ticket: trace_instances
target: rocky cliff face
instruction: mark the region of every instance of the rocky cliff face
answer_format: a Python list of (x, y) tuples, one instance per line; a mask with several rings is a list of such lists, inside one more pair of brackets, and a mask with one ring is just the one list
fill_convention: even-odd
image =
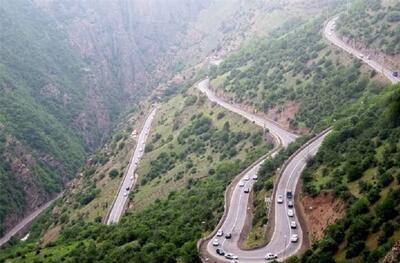
[[(92, 86), (90, 90), (95, 90), (94, 94), (99, 93), (111, 93), (115, 96), (113, 101), (104, 101), (117, 112), (124, 108), (124, 104), (128, 103), (145, 89), (149, 89), (155, 85), (166, 65), (171, 62), (171, 54), (180, 47), (180, 43), (185, 36), (190, 21), (195, 20), (200, 11), (208, 6), (213, 0), (175, 0), (171, 1), (155, 0), (115, 0), (105, 1), (87, 0), (83, 1), (77, 0), (62, 1), (48, 0), (35, 0), (36, 5), (45, 11), (48, 15), (53, 16), (61, 28), (65, 29), (68, 33), (70, 46), (87, 62), (88, 80), (87, 84)], [(117, 94), (113, 90), (118, 90)]]
[(0, 55), (0, 139), (0, 188), (8, 191), (0, 191), (0, 234), (16, 224), (19, 219), (46, 201), (63, 188), (66, 182), (73, 177), (84, 161), (84, 154), (98, 147), (109, 133), (121, 113), (132, 108), (133, 104), (156, 86), (166, 69), (166, 65), (172, 61), (171, 51), (178, 49), (188, 25), (212, 0), (176, 0), (172, 1), (154, 0), (109, 0), (105, 1), (87, 0), (16, 0), (3, 2), (0, 6), (0, 24), (2, 29)]

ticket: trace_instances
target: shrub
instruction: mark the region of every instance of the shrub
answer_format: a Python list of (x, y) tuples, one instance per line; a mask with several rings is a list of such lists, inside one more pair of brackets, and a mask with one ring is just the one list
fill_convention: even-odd
[(362, 177), (363, 173), (361, 166), (358, 164), (348, 164), (345, 169), (346, 169), (346, 172), (349, 183), (350, 182), (354, 181)]
[(154, 147), (155, 146), (151, 143), (148, 143), (147, 145), (146, 143), (145, 150), (146, 153), (149, 152), (153, 151)]
[(378, 181), (381, 187), (385, 187), (389, 185), (394, 179), (390, 172), (391, 171), (388, 171), (382, 174), (378, 177)]
[(197, 96), (193, 95), (188, 96), (185, 100), (184, 104), (186, 105), (184, 106), (190, 106), (196, 103), (197, 100)]
[(219, 120), (225, 117), (225, 113), (223, 112), (219, 112), (217, 115), (217, 119)]
[(377, 217), (384, 221), (386, 221), (395, 217), (399, 214), (396, 208), (400, 202), (400, 189), (396, 189), (396, 190), (389, 192), (385, 199), (376, 207), (376, 213)]
[(365, 247), (365, 241), (355, 241), (357, 242), (353, 242), (348, 245), (348, 248), (346, 253), (346, 257), (347, 259), (352, 258), (359, 255)]
[(113, 179), (114, 178), (118, 176), (119, 175), (119, 171), (116, 169), (112, 169), (109, 173), (109, 177)]
[(372, 204), (379, 200), (380, 196), (380, 189), (376, 187), (372, 187), (368, 192), (367, 197), (368, 201)]
[(367, 213), (369, 210), (369, 203), (366, 199), (362, 198), (362, 199), (357, 200), (353, 205), (350, 212), (353, 216), (357, 216), (358, 215)]

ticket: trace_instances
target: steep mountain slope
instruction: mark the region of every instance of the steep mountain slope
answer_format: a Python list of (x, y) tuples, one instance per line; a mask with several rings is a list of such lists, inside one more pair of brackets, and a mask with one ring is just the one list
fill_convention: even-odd
[(357, 1), (347, 10), (340, 17), (337, 24), (337, 27), (340, 34), (351, 42), (362, 47), (382, 52), (388, 55), (398, 55), (400, 52), (400, 33), (399, 29), (400, 21), (400, 4), (398, 1), (384, 0), (370, 0), (368, 1)]
[[(322, 29), (325, 16), (304, 22), (289, 24), (269, 34), (280, 38), (274, 39), (263, 38), (253, 42), (225, 61), (217, 68), (210, 70), (210, 74), (214, 88), (222, 95), (251, 109), (263, 112), (288, 128), (304, 132), (310, 131), (317, 132), (345, 116), (344, 111), (366, 93), (379, 93), (386, 80), (382, 80), (376, 73), (361, 63), (336, 49), (329, 46), (323, 38)], [(283, 153), (273, 160), (266, 163), (259, 175), (262, 179), (255, 184), (255, 197), (253, 201), (253, 230), (249, 232), (244, 246), (249, 247), (259, 246), (266, 243), (268, 238), (266, 226), (268, 206), (264, 199), (271, 196), (276, 170), (283, 162), (287, 156)], [(338, 204), (337, 216), (343, 215), (344, 211), (342, 202)], [(324, 202), (334, 199), (330, 198), (322, 198)], [(332, 9), (333, 14), (341, 9)], [(325, 222), (322, 227), (327, 226)]]
[[(195, 1), (187, 5), (181, 5), (181, 1), (173, 2), (155, 1), (151, 2), (137, 1), (133, 4), (129, 1), (52, 1), (2, 0), (0, 7), (1, 16), (0, 87), (2, 93), (0, 106), (2, 171), (0, 209), (0, 233), (15, 224), (17, 220), (48, 200), (53, 194), (60, 191), (67, 181), (71, 179), (82, 164), (86, 152), (91, 152), (100, 145), (109, 134), (111, 129), (122, 112), (132, 108), (134, 102), (157, 84), (157, 78), (152, 78), (150, 74), (170, 46), (174, 45), (182, 36), (185, 26), (209, 1)], [(182, 14), (176, 22), (170, 16), (178, 6)], [(158, 19), (165, 19), (165, 23), (153, 23)]]
[[(270, 40), (265, 38), (254, 42), (224, 62), (220, 67), (210, 72), (213, 86), (227, 97), (265, 113), (289, 128), (301, 130), (314, 129), (317, 123), (322, 119), (340, 111), (340, 107), (348, 105), (344, 102), (350, 102), (361, 95), (363, 90), (368, 86), (370, 81), (367, 75), (360, 74), (366, 70), (358, 60), (351, 60), (347, 57), (338, 57), (324, 42), (321, 31), (324, 20), (320, 17), (302, 25), (290, 25), (287, 29), (288, 33), (277, 39)], [(371, 82), (371, 89), (375, 84)], [(277, 34), (282, 34), (277, 30)]]
[(337, 123), (334, 130), (324, 143), (318, 154), (314, 160), (310, 160), (308, 169), (303, 176), (305, 193), (312, 195), (333, 192), (336, 197), (342, 199), (349, 207), (345, 217), (327, 228), (324, 238), (310, 251), (305, 255), (305, 262), (335, 262), (344, 262), (349, 259), (359, 262), (376, 262), (386, 254), (400, 236), (399, 216), (400, 190), (400, 155), (399, 140), (400, 124), (399, 120), (400, 100), (399, 85), (390, 87), (379, 95), (368, 93), (348, 112), (347, 116)]
[[(195, 44), (182, 45), (182, 40), (186, 39), (188, 26), (196, 20), (201, 11), (211, 6), (212, 0), (174, 1), (79, 1), (75, 0), (63, 1), (26, 0), (10, 1), (3, 0), (0, 5), (1, 15), (1, 47), (0, 88), (3, 94), (0, 115), (2, 139), (2, 182), (0, 228), (0, 233), (14, 224), (19, 218), (47, 200), (56, 192), (60, 191), (68, 180), (73, 177), (83, 161), (86, 152), (91, 152), (104, 142), (121, 113), (131, 109), (137, 100), (159, 84), (160, 80), (176, 72), (168, 66), (177, 61), (170, 59), (189, 46), (195, 50)], [(211, 47), (202, 50), (209, 53)]]
[[(182, 48), (180, 43), (191, 21), (196, 19), (197, 15), (202, 9), (207, 8), (212, 0), (197, 0), (185, 1), (181, 0), (167, 1), (156, 0), (148, 1), (137, 0), (133, 1), (128, 0), (118, 1), (96, 1), (92, 0), (82, 1), (75, 0), (63, 1), (50, 1), (34, 0), (37, 5), (56, 20), (59, 27), (64, 28), (68, 34), (70, 44), (90, 66), (92, 78), (98, 80), (100, 92), (107, 94), (113, 92), (108, 87), (112, 86), (117, 87), (122, 91), (118, 94), (114, 94), (113, 100), (106, 102), (117, 109), (131, 100), (143, 86), (151, 87), (157, 85), (157, 80), (166, 74), (165, 69), (173, 52)], [(151, 76), (151, 72), (158, 73)]]
[[(65, 35), (48, 25), (51, 21), (25, 1), (13, 1), (13, 3), (2, 1), (0, 8), (1, 37), (0, 60), (0, 127), (1, 145), (0, 216), (0, 234), (27, 212), (42, 204), (52, 195), (60, 191), (67, 180), (71, 178), (78, 167), (82, 164), (86, 151), (84, 141), (91, 142), (98, 141), (100, 125), (97, 118), (91, 114), (85, 106), (85, 92), (80, 82), (82, 64), (65, 43)], [(91, 119), (92, 125), (85, 127), (87, 118)], [(85, 129), (92, 136), (84, 138)]]

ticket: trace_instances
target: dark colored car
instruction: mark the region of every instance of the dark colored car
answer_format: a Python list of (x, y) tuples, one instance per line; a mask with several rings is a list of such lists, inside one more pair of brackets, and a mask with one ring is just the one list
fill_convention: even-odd
[(126, 190), (129, 191), (130, 189), (130, 187), (126, 187)]
[(289, 200), (291, 201), (288, 201), (288, 206), (289, 208), (293, 208), (294, 204), (293, 206), (293, 201)]
[(394, 73), (393, 71), (393, 76), (396, 77), (400, 76), (399, 75), (399, 72), (395, 71)]
[(224, 256), (225, 254), (224, 250), (219, 248), (217, 250), (216, 248), (216, 253), (219, 255)]
[(230, 239), (232, 236), (232, 234), (230, 233), (226, 233), (225, 236), (226, 239)]
[(293, 195), (292, 191), (287, 191), (287, 198), (290, 199), (294, 196)]

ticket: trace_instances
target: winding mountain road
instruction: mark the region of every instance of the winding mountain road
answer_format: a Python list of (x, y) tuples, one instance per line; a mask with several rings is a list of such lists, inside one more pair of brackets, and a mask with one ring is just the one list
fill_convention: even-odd
[[(229, 239), (214, 233), (214, 235), (206, 240), (205, 251), (201, 251), (209, 261), (228, 262), (224, 257), (217, 254), (216, 249), (220, 248), (226, 253), (232, 253), (238, 257), (240, 262), (265, 262), (265, 257), (267, 253), (272, 253), (277, 254), (280, 260), (296, 253), (302, 245), (302, 232), (301, 227), (295, 213), (294, 217), (289, 217), (286, 197), (282, 205), (274, 202), (274, 230), (273, 235), (269, 243), (264, 247), (253, 250), (242, 250), (238, 245), (240, 236), (245, 225), (250, 194), (244, 192), (246, 188), (251, 191), (256, 178), (252, 179), (257, 173), (264, 160), (253, 165), (246, 173), (241, 175), (241, 177), (233, 187), (226, 213), (219, 227), (225, 234), (229, 233), (233, 236)], [(281, 175), (280, 179), (276, 187), (276, 194), (285, 196), (287, 191), (295, 192), (296, 186), (302, 171), (305, 168), (307, 157), (315, 155), (327, 133), (323, 133), (318, 137), (308, 143), (290, 159)], [(252, 113), (246, 112), (237, 106), (230, 104), (217, 96), (214, 92), (209, 89), (209, 80), (206, 79), (198, 83), (198, 89), (204, 93), (212, 101), (233, 112), (237, 113), (263, 127), (268, 128), (273, 135), (278, 139), (278, 143), (285, 147), (298, 136), (283, 129), (273, 121), (261, 117)], [(299, 241), (295, 243), (290, 242), (290, 239), (293, 234), (299, 234)], [(296, 221), (297, 228), (293, 230), (290, 226), (290, 221)], [(218, 240), (218, 246), (212, 243)], [(272, 156), (277, 153), (276, 149)]]
[(346, 43), (342, 40), (340, 38), (335, 30), (336, 24), (337, 19), (338, 20), (339, 16), (335, 16), (335, 17), (329, 20), (326, 24), (324, 30), (324, 34), (325, 38), (338, 47), (350, 54), (356, 57), (365, 63), (378, 72), (382, 74), (394, 84), (398, 83), (400, 82), (400, 78), (393, 76), (393, 71), (376, 61), (370, 58), (366, 55), (352, 47)]
[[(238, 245), (240, 235), (245, 225), (247, 207), (249, 202), (249, 194), (244, 192), (245, 187), (251, 189), (255, 181), (251, 177), (256, 174), (261, 164), (254, 166), (248, 173), (244, 174), (240, 181), (235, 185), (227, 215), (220, 228), (225, 233), (231, 233), (232, 237), (227, 240), (224, 236), (219, 237), (215, 234), (207, 244), (207, 255), (221, 262), (230, 262), (216, 253), (216, 248), (221, 248), (226, 253), (232, 253), (238, 256), (238, 261), (251, 263), (260, 262), (265, 262), (265, 258), (268, 253), (277, 254), (280, 261), (297, 253), (302, 246), (303, 238), (303, 232), (297, 216), (298, 208), (292, 208), (294, 214), (293, 218), (288, 216), (288, 208), (287, 204), (289, 199), (286, 196), (286, 192), (291, 191), (295, 196), (296, 187), (302, 172), (306, 166), (307, 159), (316, 154), (324, 139), (329, 132), (325, 132), (318, 136), (308, 143), (299, 151), (292, 156), (282, 173), (276, 188), (276, 195), (282, 195), (284, 200), (283, 203), (277, 203), (275, 197), (273, 202), (274, 208), (274, 231), (269, 243), (265, 246), (261, 248), (252, 250), (242, 250)], [(291, 242), (291, 238), (296, 233), (300, 239), (296, 242)], [(291, 221), (296, 221), (296, 229), (291, 228)], [(220, 246), (214, 246), (213, 241), (218, 240)], [(240, 182), (245, 182), (244, 187), (240, 186)]]
[(157, 107), (154, 107), (148, 116), (139, 135), (136, 147), (134, 152), (132, 156), (117, 194), (114, 200), (112, 207), (110, 211), (106, 222), (109, 225), (114, 223), (118, 223), (125, 209), (126, 204), (129, 197), (129, 193), (134, 187), (138, 179), (135, 175), (135, 171), (138, 166), (140, 160), (143, 155), (146, 142), (151, 126), (153, 120), (157, 110)]

